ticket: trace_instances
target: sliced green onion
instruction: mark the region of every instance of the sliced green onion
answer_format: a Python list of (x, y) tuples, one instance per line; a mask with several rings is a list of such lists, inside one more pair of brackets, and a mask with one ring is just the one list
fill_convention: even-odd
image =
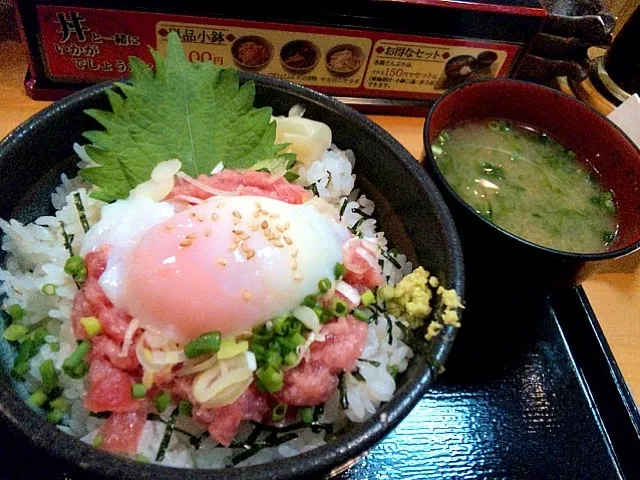
[(70, 410), (70, 406), (68, 400), (61, 396), (49, 402), (49, 405), (52, 409), (61, 411), (62, 412), (67, 412)]
[(285, 404), (280, 403), (273, 408), (272, 413), (272, 418), (273, 422), (281, 422), (285, 418), (287, 410), (287, 405)]
[(36, 390), (33, 394), (30, 395), (29, 399), (32, 404), (38, 407), (40, 407), (46, 403), (47, 399), (47, 395), (44, 391), (40, 390)]
[(96, 448), (98, 448), (102, 445), (104, 441), (104, 438), (99, 432), (94, 438), (92, 442), (92, 446)]
[(102, 327), (100, 322), (98, 318), (92, 316), (88, 317), (83, 317), (79, 320), (89, 338), (92, 338), (102, 333)]
[(264, 386), (268, 392), (273, 393), (278, 391), (282, 388), (283, 384), (283, 373), (277, 370), (270, 366), (264, 366), (259, 368), (256, 372), (257, 376)]
[(23, 338), (28, 332), (28, 327), (18, 324), (12, 324), (6, 328), (4, 332), (3, 336), (6, 340), (14, 342), (19, 340)]
[(276, 352), (272, 351), (268, 351), (266, 357), (266, 363), (277, 369), (278, 368), (282, 365), (283, 359), (281, 355)]
[(216, 352), (220, 349), (221, 335), (220, 331), (212, 331), (202, 335), (187, 344), (184, 349), (185, 355), (190, 359), (206, 354), (211, 354)]
[(28, 361), (24, 361), (22, 362), (16, 362), (12, 370), (12, 374), (17, 378), (21, 379), (25, 377), (28, 372), (29, 372), (30, 368)]
[(139, 383), (137, 383), (132, 385), (131, 390), (131, 394), (133, 398), (140, 399), (145, 397), (146, 393), (146, 388), (143, 384)]
[(388, 365), (387, 368), (388, 373), (394, 378), (395, 378), (398, 372), (398, 366), (396, 365)]
[(178, 410), (179, 414), (187, 417), (191, 417), (192, 415), (192, 411), (193, 407), (191, 403), (183, 400), (182, 402), (181, 400), (178, 406)]
[(302, 302), (301, 305), (313, 308), (317, 306), (317, 296), (315, 295), (307, 295)]
[(148, 463), (151, 461), (145, 455), (141, 454), (137, 454), (136, 453), (135, 460), (141, 463)]
[(289, 326), (289, 334), (302, 331), (302, 324), (298, 319), (292, 318), (291, 322)]
[(52, 296), (56, 294), (57, 286), (53, 284), (49, 283), (44, 285), (43, 284), (42, 290), (41, 288), (42, 293), (48, 296)]
[(38, 327), (29, 334), (29, 338), (31, 338), (34, 343), (36, 350), (32, 356), (36, 354), (38, 349), (45, 343), (45, 339), (49, 334), (48, 330), (44, 327)]
[(283, 353), (286, 352), (295, 351), (297, 345), (291, 341), (289, 337), (280, 337), (280, 336), (276, 338), (276, 342), (280, 344)]
[(284, 358), (284, 362), (287, 366), (291, 366), (295, 365), (298, 359), (298, 355), (297, 354), (293, 352), (289, 352)]
[(306, 338), (299, 333), (295, 332), (297, 333), (295, 333), (289, 337), (289, 339), (296, 347), (305, 343), (306, 343)]
[(367, 307), (375, 303), (375, 297), (372, 291), (370, 290), (366, 290), (361, 296), (361, 303), (366, 307)]
[(372, 315), (371, 311), (364, 309), (355, 309), (353, 312), (353, 316), (357, 319), (364, 322), (368, 322)]
[(432, 145), (431, 148), (433, 154), (436, 155), (442, 155), (443, 151), (443, 150), (440, 146), (436, 145)]
[(280, 335), (287, 335), (289, 332), (289, 327), (291, 323), (290, 317), (284, 315), (277, 317), (273, 320), (273, 328), (274, 332)]
[(82, 341), (70, 356), (65, 359), (62, 365), (62, 369), (64, 373), (71, 378), (78, 379), (83, 377), (88, 372), (88, 364), (84, 360), (91, 347), (90, 342)]
[(334, 275), (336, 280), (338, 280), (342, 278), (346, 273), (346, 267), (341, 263), (337, 263), (334, 268)]
[(331, 308), (332, 312), (335, 316), (339, 317), (343, 316), (347, 314), (349, 309), (347, 304), (344, 300), (338, 299), (334, 299), (332, 303), (332, 307)]
[(488, 125), (489, 129), (490, 129), (493, 131), (498, 131), (500, 130), (500, 126), (498, 122), (493, 120), (491, 121), (489, 121), (487, 125)]
[(384, 301), (390, 300), (394, 295), (394, 289), (391, 285), (386, 285), (377, 289), (377, 296), (379, 300)]
[(48, 359), (40, 363), (39, 370), (43, 383), (42, 385), (43, 391), (48, 394), (58, 385), (58, 378), (53, 361), (54, 360)]
[(14, 304), (6, 308), (6, 313), (9, 314), (13, 322), (18, 322), (22, 320), (26, 314), (26, 311), (21, 306), (17, 304)]
[(299, 410), (300, 416), (302, 420), (305, 424), (309, 424), (313, 423), (314, 418), (314, 408), (312, 407), (304, 407)]
[(165, 391), (162, 391), (154, 397), (153, 402), (155, 408), (158, 413), (162, 413), (170, 405), (172, 398), (169, 393)]
[(86, 279), (87, 273), (87, 269), (83, 259), (78, 255), (71, 255), (65, 263), (64, 272), (72, 276), (76, 282), (83, 283)]
[(60, 351), (60, 346), (61, 346), (59, 342), (51, 342), (50, 344), (49, 342), (49, 347), (52, 352), (56, 353)]
[(54, 424), (58, 424), (64, 418), (65, 412), (64, 412), (60, 410), (55, 410), (55, 409), (49, 412), (48, 412), (46, 416), (46, 420), (50, 423)]
[(331, 280), (328, 278), (324, 278), (318, 282), (318, 288), (321, 293), (325, 293), (331, 288), (332, 284)]

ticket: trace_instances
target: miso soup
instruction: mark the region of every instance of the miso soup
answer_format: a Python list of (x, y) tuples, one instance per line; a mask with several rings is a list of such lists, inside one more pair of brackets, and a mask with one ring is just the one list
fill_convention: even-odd
[(612, 193), (600, 186), (596, 173), (587, 163), (578, 161), (575, 154), (546, 135), (501, 119), (465, 123), (442, 132), (432, 146), (432, 151), (439, 168), (453, 189), (482, 216), (511, 233), (539, 245), (567, 252), (593, 253), (605, 251), (614, 241), (617, 227), (616, 208)]

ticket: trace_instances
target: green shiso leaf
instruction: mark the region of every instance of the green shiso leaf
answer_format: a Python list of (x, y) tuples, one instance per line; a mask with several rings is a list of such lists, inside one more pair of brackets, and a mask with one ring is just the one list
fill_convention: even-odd
[(108, 202), (127, 197), (130, 190), (150, 178), (153, 168), (160, 162), (174, 158), (182, 161), (182, 170), (189, 175), (209, 174), (220, 161), (226, 168), (239, 169), (251, 168), (257, 162), (276, 158), (285, 145), (275, 145), (276, 123), (271, 121), (271, 108), (254, 108), (255, 86), (253, 82), (247, 82), (240, 86), (236, 70), (217, 67), (210, 62), (191, 63), (185, 57), (182, 45), (176, 33), (170, 33), (168, 41), (166, 58), (151, 50), (156, 64), (155, 72), (138, 58), (131, 57), (131, 84), (117, 83), (118, 89), (106, 92), (113, 111), (90, 109), (85, 112), (105, 127), (104, 131), (88, 131), (83, 134), (92, 143), (86, 146), (86, 152), (97, 165), (81, 170), (81, 176), (100, 188), (92, 197)]

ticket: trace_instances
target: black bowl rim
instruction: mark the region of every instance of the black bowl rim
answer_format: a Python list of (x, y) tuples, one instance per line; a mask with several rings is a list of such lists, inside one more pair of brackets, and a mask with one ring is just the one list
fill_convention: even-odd
[(635, 144), (618, 126), (591, 106), (565, 93), (546, 86), (527, 81), (503, 78), (493, 78), (470, 81), (449, 90), (440, 97), (432, 106), (426, 118), (423, 128), (423, 141), (426, 158), (438, 181), (457, 202), (485, 225), (499, 232), (511, 240), (524, 245), (528, 248), (541, 252), (548, 255), (560, 256), (566, 259), (590, 261), (600, 261), (618, 258), (628, 255), (640, 249), (640, 239), (625, 247), (598, 253), (583, 253), (562, 251), (539, 245), (516, 235), (502, 228), (486, 219), (479, 214), (455, 192), (440, 170), (431, 150), (431, 143), (429, 139), (429, 129), (432, 118), (441, 102), (447, 97), (465, 88), (471, 87), (480, 83), (494, 83), (498, 89), (500, 83), (523, 84), (560, 95), (571, 101), (578, 108), (582, 108), (598, 116), (611, 124), (626, 141), (636, 149), (640, 154), (640, 150)]
[[(183, 469), (142, 463), (126, 458), (119, 458), (92, 447), (48, 424), (19, 397), (13, 388), (0, 389), (0, 412), (36, 446), (89, 473), (102, 475), (108, 478), (121, 478), (182, 480), (185, 474), (194, 479), (207, 479), (214, 477), (221, 479), (277, 478), (281, 479), (298, 478), (302, 475), (319, 475), (331, 468), (331, 475), (341, 472), (364, 455), (396, 427), (420, 400), (438, 375), (438, 365), (444, 363), (456, 334), (456, 329), (447, 329), (446, 335), (441, 335), (425, 370), (417, 382), (405, 385), (396, 391), (393, 398), (357, 428), (342, 435), (338, 441), (326, 444), (296, 456), (253, 466), (219, 469)], [(464, 275), (462, 250), (453, 219), (438, 189), (414, 157), (387, 132), (360, 113), (338, 100), (293, 83), (253, 73), (239, 72), (241, 81), (253, 81), (258, 84), (293, 95), (308, 103), (316, 104), (359, 122), (364, 130), (380, 138), (396, 155), (395, 161), (418, 180), (426, 198), (438, 212), (443, 232), (448, 238), (451, 274), (447, 287), (456, 289), (460, 297), (464, 299)], [(30, 131), (42, 127), (60, 112), (72, 104), (102, 97), (107, 89), (112, 88), (114, 82), (105, 82), (79, 91), (47, 107), (25, 121), (0, 142), (0, 158), (8, 151), (17, 146)]]

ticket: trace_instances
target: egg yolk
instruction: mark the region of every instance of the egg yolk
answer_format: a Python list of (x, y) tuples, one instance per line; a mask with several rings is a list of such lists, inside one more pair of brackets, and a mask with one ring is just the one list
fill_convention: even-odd
[(345, 227), (322, 215), (308, 205), (293, 205), (277, 200), (261, 197), (240, 196), (236, 197), (217, 197), (179, 213), (148, 229), (124, 258), (121, 284), (111, 300), (139, 320), (141, 327), (160, 333), (178, 341), (187, 341), (209, 331), (219, 331), (224, 335), (237, 335), (276, 316), (287, 313), (299, 305), (304, 296), (316, 292), (319, 279), (333, 278), (334, 265), (342, 260), (342, 244), (351, 236)]

